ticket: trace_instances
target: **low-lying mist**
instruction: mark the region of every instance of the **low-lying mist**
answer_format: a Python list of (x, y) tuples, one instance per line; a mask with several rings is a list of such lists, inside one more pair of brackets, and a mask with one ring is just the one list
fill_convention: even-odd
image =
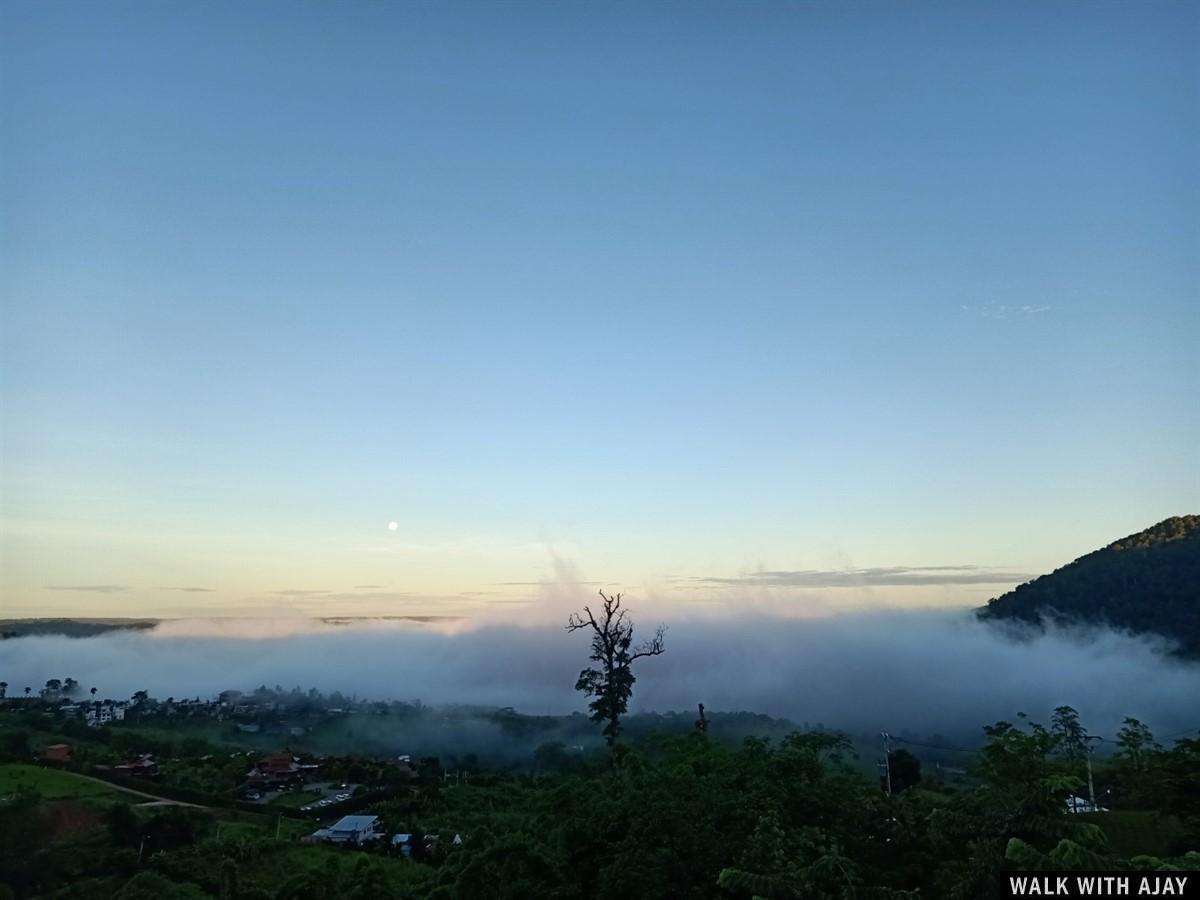
[[(1200, 725), (1200, 666), (1166, 656), (1161, 642), (1107, 630), (1051, 630), (1023, 636), (977, 621), (968, 610), (929, 612), (865, 612), (804, 619), (755, 614), (691, 617), (670, 621), (664, 656), (639, 661), (631, 711), (693, 710), (699, 701), (714, 711), (746, 710), (861, 733), (879, 732), (975, 736), (981, 725), (1024, 712), (1044, 722), (1055, 705), (1075, 705), (1091, 732), (1111, 737), (1126, 715), (1140, 718), (1162, 736)], [(363, 698), (511, 707), (530, 714), (565, 714), (584, 709), (585, 699), (572, 689), (580, 668), (587, 664), (588, 641), (583, 633), (567, 634), (560, 623), (509, 625), (492, 622), (448, 628), (381, 622), (326, 625), (305, 620), (230, 620), (174, 620), (147, 632), (115, 632), (83, 639), (48, 636), (26, 637), (0, 642), (0, 673), (13, 697), (52, 678), (77, 678), (84, 690), (96, 685), (99, 696), (125, 697), (142, 688), (157, 697), (209, 697), (226, 688), (249, 690), (261, 684), (336, 690)], [(641, 632), (649, 633), (656, 620), (636, 616)]]

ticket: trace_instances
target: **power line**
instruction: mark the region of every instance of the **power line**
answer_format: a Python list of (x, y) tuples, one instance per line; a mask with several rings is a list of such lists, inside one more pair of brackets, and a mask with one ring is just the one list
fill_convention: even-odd
[(1169, 735), (1164, 736), (1159, 740), (1169, 740), (1186, 735), (1192, 735), (1200, 733), (1200, 724), (1191, 728)]
[(932, 744), (911, 740), (890, 734), (891, 740), (909, 745), (922, 747), (931, 749), (974, 754), (979, 753), (979, 748), (972, 749)]
[[(889, 733), (890, 739), (895, 742), (935, 750), (976, 755), (981, 751), (982, 747), (976, 748), (966, 748), (939, 744), (935, 744), (903, 738)], [(1200, 731), (1200, 724), (1198, 726), (1157, 738), (1158, 741), (1167, 741), (1185, 735), (1195, 734)], [(1098, 736), (1091, 736), (1095, 740), (1112, 744), (1119, 743), (1115, 739)]]

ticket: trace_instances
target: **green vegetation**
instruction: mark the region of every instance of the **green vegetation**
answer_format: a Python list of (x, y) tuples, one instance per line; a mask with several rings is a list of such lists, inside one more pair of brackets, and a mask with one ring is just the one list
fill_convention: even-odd
[(265, 835), (285, 840), (294, 840), (311, 833), (314, 827), (311, 821), (273, 814), (268, 810), (261, 814), (257, 814), (239, 811), (215, 811), (215, 817), (220, 822), (219, 831), (221, 839), (236, 841), (252, 837), (257, 839)]
[(306, 791), (300, 792), (287, 792), (281, 793), (271, 799), (268, 805), (289, 808), (298, 808), (312, 803), (322, 798), (322, 794)]
[[(471, 900), (475, 898), (739, 898), (995, 897), (1004, 872), (1033, 868), (1200, 868), (1200, 809), (1200, 741), (1184, 740), (1164, 750), (1140, 721), (1128, 721), (1115, 756), (1095, 765), (1096, 790), (1115, 799), (1113, 812), (1070, 815), (1064, 799), (1085, 791), (1088, 732), (1073, 708), (1059, 707), (1050, 726), (1001, 722), (984, 729), (984, 742), (964, 785), (950, 789), (922, 779), (920, 747), (892, 752), (892, 795), (854, 764), (846, 738), (823, 731), (798, 732), (777, 741), (752, 738), (734, 746), (713, 738), (707, 715), (688, 733), (628, 741), (580, 755), (553, 743), (538, 749), (531, 772), (502, 773), (477, 765), (450, 773), (437, 759), (419, 759), (411, 788), (355, 812), (377, 815), (385, 833), (412, 834), (411, 859), (384, 843), (360, 848), (316, 846), (297, 841), (316, 826), (261, 806), (258, 811), (102, 804), (87, 814), (63, 785), (107, 790), (66, 772), (13, 762), (0, 767), (11, 797), (0, 805), (0, 832), (16, 836), (0, 850), (0, 878), (19, 898), (214, 897), (229, 900), (299, 900), (343, 895), (376, 900)], [(193, 756), (163, 757), (165, 768), (183, 770), (229, 756), (188, 737), (163, 748)], [(347, 758), (331, 765), (379, 775), (383, 764)], [(280, 795), (296, 804), (309, 798), (298, 791)], [(99, 728), (84, 737), (101, 744)]]
[(1105, 834), (1114, 853), (1126, 857), (1146, 855), (1159, 857), (1171, 855), (1172, 851), (1185, 843), (1186, 831), (1181, 820), (1176, 817), (1155, 812), (1132, 810), (1113, 811), (1081, 814), (1079, 818), (1083, 821), (1098, 826)]
[(992, 600), (980, 612), (981, 618), (1038, 623), (1045, 619), (1094, 624), (1105, 624), (1137, 632), (1158, 634), (1178, 642), (1181, 654), (1200, 658), (1200, 515), (1172, 517), (1146, 530), (1088, 554), (1046, 576), (1042, 576)]
[(106, 784), (90, 780), (73, 773), (26, 764), (11, 763), (0, 765), (0, 798), (22, 793), (33, 793), (46, 800), (118, 800), (121, 792)]

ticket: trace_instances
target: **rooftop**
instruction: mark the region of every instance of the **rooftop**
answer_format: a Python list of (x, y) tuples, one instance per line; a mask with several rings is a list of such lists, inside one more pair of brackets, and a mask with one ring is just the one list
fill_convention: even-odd
[(358, 831), (370, 829), (375, 825), (378, 820), (378, 816), (358, 815), (349, 815), (342, 818), (337, 822), (330, 826), (330, 831)]

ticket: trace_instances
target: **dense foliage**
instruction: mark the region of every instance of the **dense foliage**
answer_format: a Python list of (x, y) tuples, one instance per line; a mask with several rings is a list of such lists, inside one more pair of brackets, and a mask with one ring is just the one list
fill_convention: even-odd
[(1082, 557), (1048, 575), (1036, 579), (990, 601), (979, 613), (985, 619), (1007, 619), (1035, 623), (1046, 619), (1094, 624), (1106, 624), (1133, 631), (1159, 634), (1178, 642), (1181, 654), (1200, 658), (1200, 516), (1192, 515), (1172, 518)]
[[(851, 764), (846, 741), (834, 732), (798, 732), (778, 741), (751, 739), (730, 746), (706, 728), (581, 755), (547, 744), (522, 775), (474, 768), (467, 779), (451, 778), (437, 759), (420, 760), (413, 787), (358, 811), (379, 816), (386, 832), (413, 835), (411, 859), (384, 842), (359, 848), (304, 845), (295, 841), (305, 824), (222, 810), (133, 805), (145, 799), (103, 795), (76, 802), (39, 796), (37, 781), (13, 782), (0, 807), (0, 880), (15, 897), (221, 898), (225, 900), (301, 900), (334, 896), (388, 900), (471, 900), (475, 898), (810, 898), (992, 898), (1006, 871), (1084, 868), (1200, 868), (1200, 808), (1200, 740), (1183, 740), (1164, 750), (1143, 723), (1129, 718), (1117, 738), (1115, 755), (1097, 765), (1097, 789), (1120, 813), (1068, 814), (1066, 797), (1084, 791), (1090, 737), (1073, 708), (1059, 707), (1050, 726), (1001, 722), (987, 728), (969, 781), (956, 789), (923, 779), (918, 751), (894, 750), (889, 795), (879, 780)], [(28, 752), (28, 735), (1, 745), (9, 761)], [(213, 750), (190, 741), (162, 749), (165, 754)], [(33, 766), (0, 761), (0, 768), (35, 770)], [(65, 780), (69, 771), (40, 770)]]

